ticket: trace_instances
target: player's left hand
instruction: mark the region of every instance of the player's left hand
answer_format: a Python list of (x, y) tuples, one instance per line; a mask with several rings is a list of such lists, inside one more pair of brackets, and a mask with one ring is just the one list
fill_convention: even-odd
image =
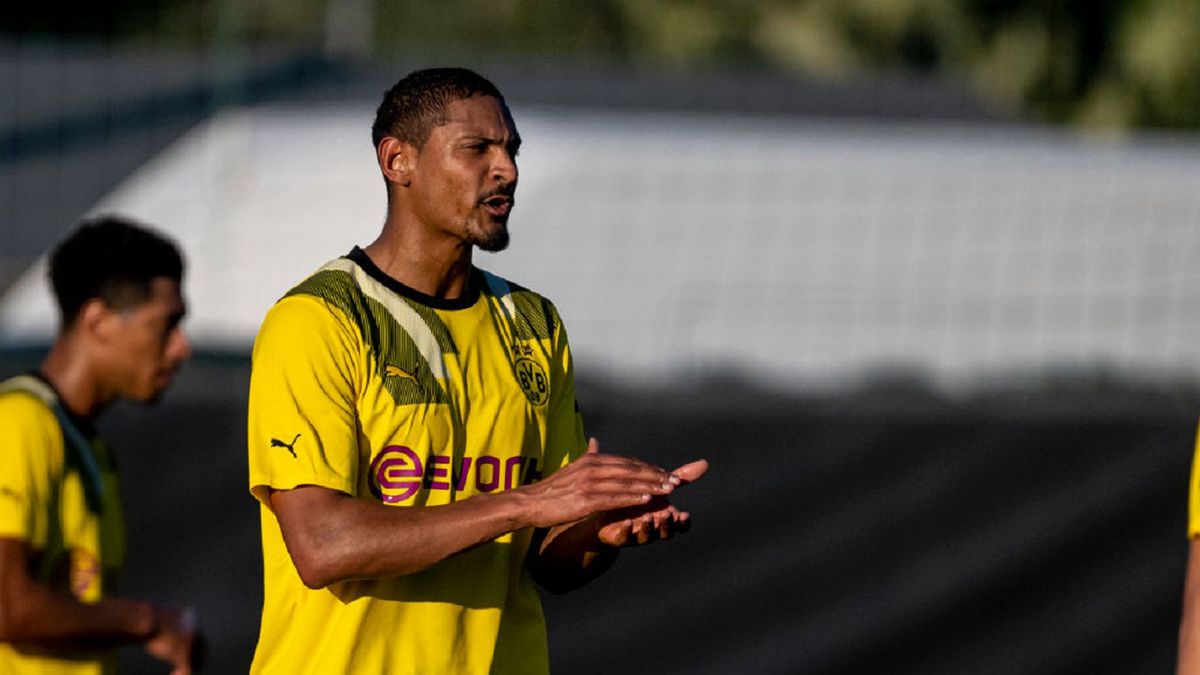
[(157, 627), (155, 634), (145, 643), (144, 648), (147, 653), (171, 665), (171, 675), (190, 675), (203, 666), (206, 647), (204, 638), (197, 628), (194, 610), (164, 605), (154, 605)]
[[(601, 543), (615, 547), (637, 546), (668, 539), (675, 535), (687, 532), (691, 525), (690, 514), (669, 503), (666, 497), (656, 496), (649, 503), (599, 514), (596, 520), (597, 537)], [(704, 475), (708, 469), (708, 462), (702, 459), (683, 465), (670, 473), (679, 479), (679, 486), (690, 484)]]

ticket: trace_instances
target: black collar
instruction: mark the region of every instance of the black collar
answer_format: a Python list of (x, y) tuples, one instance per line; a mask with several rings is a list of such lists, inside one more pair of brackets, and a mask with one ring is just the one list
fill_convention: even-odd
[(462, 297), (450, 299), (434, 297), (423, 293), (404, 284), (386, 274), (376, 266), (362, 248), (356, 246), (343, 257), (353, 262), (361, 268), (366, 274), (397, 294), (434, 309), (457, 310), (470, 308), (478, 301), (483, 283), (482, 276), (478, 269), (472, 266), (466, 292)]

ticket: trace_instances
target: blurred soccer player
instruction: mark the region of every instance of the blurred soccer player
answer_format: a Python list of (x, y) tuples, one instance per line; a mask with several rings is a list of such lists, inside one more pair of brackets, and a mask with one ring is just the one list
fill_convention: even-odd
[(60, 332), (38, 371), (0, 383), (0, 674), (94, 674), (116, 672), (116, 646), (138, 642), (153, 656), (171, 665), (174, 675), (190, 674), (196, 635), (184, 610), (114, 595), (114, 581), (124, 556), (124, 532), (114, 455), (93, 430), (93, 419), (119, 397), (149, 403), (168, 386), (176, 369), (191, 354), (179, 324), (185, 310), (181, 295), (182, 257), (173, 244), (158, 235), (126, 221), (111, 217), (85, 222), (53, 251), (49, 274), (61, 313)]
[(585, 583), (611, 566), (619, 548), (667, 538), (689, 526), (689, 515), (667, 502), (667, 495), (707, 471), (703, 460), (668, 471), (631, 458), (601, 454), (595, 441), (586, 442), (575, 398), (571, 356), (560, 316), (548, 299), (472, 265), (473, 247), (496, 252), (506, 246), (517, 176), (515, 158), (521, 141), (503, 97), (491, 82), (465, 69), (434, 69), (411, 73), (386, 93), (372, 129), (378, 164), (387, 186), (388, 210), (382, 233), (371, 245), (328, 263), (293, 289), (269, 311), (254, 347), (249, 416), (250, 488), (261, 505), (266, 597), (254, 673), (547, 673), (549, 665), (544, 618), (533, 581), (560, 592)]

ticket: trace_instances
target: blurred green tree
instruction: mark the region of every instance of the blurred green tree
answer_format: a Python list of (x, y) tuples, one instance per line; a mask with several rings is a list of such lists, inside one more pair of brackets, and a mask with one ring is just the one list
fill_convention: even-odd
[(396, 2), (388, 0), (119, 0), (102, 3), (69, 1), (56, 3), (20, 3), (0, 16), (0, 32), (100, 35), (108, 39), (181, 43), (198, 46), (275, 42), (323, 47), (339, 13), (354, 3), (371, 18), (360, 54), (418, 56), (446, 61), (462, 57), (540, 61), (596, 61), (653, 69), (762, 68), (804, 72), (828, 78), (851, 78), (867, 73), (916, 73), (962, 81), (993, 103), (1055, 122), (1107, 127), (1200, 127), (1200, 0), (589, 0), (441, 0), (437, 2)]

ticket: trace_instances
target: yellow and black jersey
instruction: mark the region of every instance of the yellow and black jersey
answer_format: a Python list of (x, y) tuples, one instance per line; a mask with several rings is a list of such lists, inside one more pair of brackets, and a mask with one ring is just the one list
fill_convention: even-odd
[(1190, 539), (1200, 538), (1200, 432), (1198, 432), (1193, 459), (1189, 484), (1189, 503), (1187, 527), (1187, 534)]
[(399, 577), (347, 582), (316, 591), (304, 587), (287, 552), (267, 498), (269, 491), (314, 484), (397, 508), (440, 505), (529, 483), (565, 465), (586, 447), (575, 398), (570, 351), (558, 312), (546, 298), (475, 268), (467, 296), (449, 301), (426, 296), (384, 275), (359, 248), (327, 264), (290, 291), (268, 312), (254, 346), (248, 424), (250, 491), (261, 501), (265, 587), (262, 623), (252, 673), (537, 673), (549, 670), (542, 609), (524, 562), (531, 531), (515, 532), (455, 556), (421, 573)]
[[(109, 585), (125, 559), (125, 537), (117, 476), (111, 453), (88, 423), (67, 411), (50, 385), (38, 376), (24, 375), (0, 383), (0, 501), (0, 537), (24, 540), (33, 554), (32, 570), (39, 581), (86, 602), (95, 602), (111, 592)], [(0, 673), (27, 673), (31, 675), (90, 675), (116, 672), (116, 650), (55, 655), (27, 653), (11, 645), (0, 642)]]

